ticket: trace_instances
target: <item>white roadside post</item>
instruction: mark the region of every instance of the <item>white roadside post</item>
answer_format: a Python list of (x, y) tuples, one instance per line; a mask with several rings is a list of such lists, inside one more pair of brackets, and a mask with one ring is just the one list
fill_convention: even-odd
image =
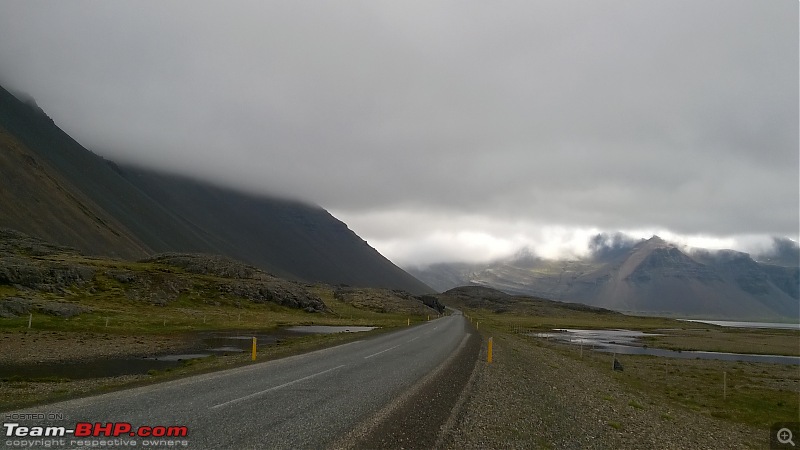
[(724, 370), (723, 375), (723, 400), (726, 400), (727, 384), (727, 379), (726, 381), (727, 375), (727, 374)]

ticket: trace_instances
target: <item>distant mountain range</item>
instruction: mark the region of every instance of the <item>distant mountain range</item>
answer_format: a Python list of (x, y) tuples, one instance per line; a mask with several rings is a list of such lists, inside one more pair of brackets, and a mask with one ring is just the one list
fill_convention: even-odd
[(418, 294), (432, 292), (430, 288), (389, 261), (341, 222), (320, 207), (266, 196), (246, 194), (200, 181), (144, 169), (117, 165), (89, 151), (65, 133), (30, 99), (24, 102), (0, 87), (0, 227), (14, 229), (50, 242), (73, 247), (87, 254), (138, 259), (165, 252), (189, 252), (225, 255), (256, 266), (278, 276), (296, 280), (399, 289)]
[(432, 265), (426, 268), (408, 270), (415, 276), (440, 292), (459, 286), (472, 285), (491, 287), (509, 293), (573, 302), (620, 311), (682, 317), (754, 320), (798, 320), (800, 316), (800, 251), (796, 242), (786, 239), (776, 239), (776, 250), (755, 260), (749, 254), (728, 250), (717, 251), (698, 249), (684, 250), (655, 236), (648, 240), (635, 241), (621, 236), (600, 235), (592, 242), (592, 255), (584, 259), (565, 261), (544, 260), (524, 250), (511, 258), (484, 264), (450, 263)]

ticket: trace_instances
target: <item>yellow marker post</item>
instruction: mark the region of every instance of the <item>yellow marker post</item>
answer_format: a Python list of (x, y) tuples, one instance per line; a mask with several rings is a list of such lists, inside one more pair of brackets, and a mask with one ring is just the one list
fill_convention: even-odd
[(488, 341), (487, 361), (489, 363), (493, 362), (492, 361), (492, 353), (493, 339), (490, 337)]
[(407, 321), (407, 326), (410, 326), (410, 318), (408, 318)]
[(254, 337), (252, 339), (252, 361), (254, 361), (256, 360), (257, 350), (257, 339), (258, 338)]

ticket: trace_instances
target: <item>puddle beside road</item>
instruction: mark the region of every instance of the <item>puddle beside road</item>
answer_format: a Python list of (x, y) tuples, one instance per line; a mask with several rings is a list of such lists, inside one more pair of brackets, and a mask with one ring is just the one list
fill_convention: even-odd
[(238, 353), (251, 351), (252, 347), (252, 338), (256, 337), (258, 346), (267, 345), (275, 345), (282, 341), (291, 337), (291, 335), (280, 330), (276, 330), (275, 332), (267, 334), (263, 333), (243, 334), (241, 331), (233, 333), (226, 332), (206, 334), (201, 340), (203, 350), (212, 354)]
[(663, 357), (689, 359), (706, 359), (751, 362), (759, 362), (800, 365), (800, 357), (777, 355), (767, 355), (698, 351), (678, 351), (646, 347), (638, 342), (638, 338), (659, 335), (637, 331), (617, 329), (610, 330), (555, 329), (553, 333), (529, 333), (530, 336), (541, 338), (552, 339), (565, 343), (583, 346), (599, 352), (639, 355), (649, 355)]
[(639, 331), (619, 329), (607, 330), (562, 329), (555, 329), (553, 333), (536, 333), (535, 337), (553, 338), (562, 341), (572, 343), (578, 343), (591, 346), (601, 346), (613, 344), (632, 345), (636, 343), (638, 339), (644, 337), (659, 336), (662, 334), (648, 333)]
[(306, 326), (294, 326), (277, 329), (269, 333), (258, 333), (248, 334), (240, 331), (236, 332), (226, 332), (212, 333), (202, 339), (207, 351), (218, 353), (251, 351), (252, 345), (252, 338), (256, 337), (258, 346), (278, 344), (284, 340), (308, 334), (328, 334), (362, 332), (374, 330), (378, 327), (362, 326), (331, 326), (310, 325)]
[(156, 354), (151, 356), (97, 359), (78, 362), (47, 362), (11, 365), (7, 364), (0, 365), (0, 380), (17, 380), (24, 381), (47, 380), (53, 381), (69, 379), (86, 379), (129, 375), (146, 374), (151, 370), (163, 370), (177, 367), (187, 360), (234, 353), (250, 352), (252, 348), (252, 338), (257, 337), (257, 346), (275, 345), (287, 339), (308, 334), (328, 334), (344, 332), (360, 332), (373, 330), (377, 327), (347, 326), (298, 326), (277, 329), (268, 333), (262, 332), (249, 333), (245, 331), (211, 332), (198, 333), (196, 345), (190, 346), (182, 354)]
[(295, 326), (286, 328), (287, 331), (295, 333), (306, 334), (330, 334), (341, 333), (364, 332), (373, 330), (379, 327), (363, 326), (319, 326), (311, 325), (309, 326)]
[(176, 362), (193, 359), (197, 359), (207, 357), (211, 355), (204, 353), (200, 353), (196, 354), (175, 354), (159, 356), (144, 358), (147, 359), (158, 361)]

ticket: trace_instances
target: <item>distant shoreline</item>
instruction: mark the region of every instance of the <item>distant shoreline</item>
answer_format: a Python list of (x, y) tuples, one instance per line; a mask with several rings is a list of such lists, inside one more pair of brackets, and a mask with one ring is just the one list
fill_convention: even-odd
[(756, 328), (775, 329), (800, 330), (800, 323), (796, 323), (784, 322), (786, 323), (772, 322), (744, 321), (710, 320), (711, 319), (677, 319), (684, 321), (703, 323), (726, 327), (737, 328)]

